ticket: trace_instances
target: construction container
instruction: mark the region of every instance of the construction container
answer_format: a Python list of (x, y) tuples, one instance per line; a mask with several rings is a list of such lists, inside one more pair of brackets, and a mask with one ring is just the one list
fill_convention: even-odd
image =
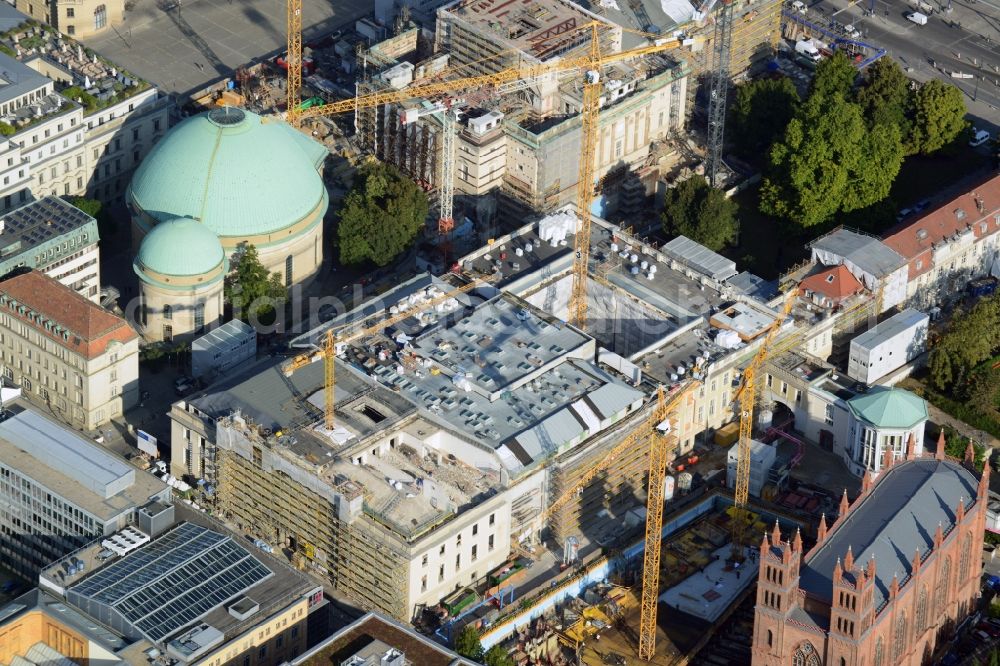
[(728, 447), (735, 443), (739, 437), (739, 422), (730, 422), (715, 431), (714, 440), (717, 445)]
[(677, 489), (680, 491), (686, 492), (690, 490), (692, 485), (693, 477), (689, 472), (684, 472), (677, 475)]

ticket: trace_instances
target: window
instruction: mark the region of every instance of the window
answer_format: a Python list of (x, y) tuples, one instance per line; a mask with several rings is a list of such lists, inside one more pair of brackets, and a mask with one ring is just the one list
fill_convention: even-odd
[(970, 572), (972, 541), (971, 533), (966, 533), (963, 540), (960, 558), (959, 571), (959, 581), (963, 582), (969, 578)]
[(427, 590), (427, 577), (425, 574), (421, 579), (421, 592), (426, 592)]
[(75, 16), (75, 9), (73, 8), (67, 8), (67, 12), (66, 14), (67, 18), (74, 18)]
[(916, 634), (915, 638), (921, 634), (927, 627), (927, 593), (926, 586), (922, 586), (919, 593), (915, 616), (915, 630)]
[(807, 642), (799, 646), (793, 656), (792, 662), (793, 666), (822, 666), (820, 659), (811, 643)]
[(106, 6), (102, 4), (95, 8), (94, 13), (94, 22), (95, 30), (100, 30), (107, 26), (107, 11)]
[(445, 569), (444, 564), (441, 564), (439, 568), (439, 582), (443, 582), (445, 577)]
[(194, 316), (194, 321), (195, 333), (201, 333), (205, 326), (204, 315), (204, 310), (205, 308), (204, 303), (199, 303), (195, 305)]
[(160, 129), (160, 120), (158, 119), (154, 119), (153, 124), (153, 126), (154, 132), (158, 132)]
[(76, 34), (75, 33), (75, 26), (71, 24), (66, 26), (67, 32), (67, 34), (72, 35)]
[(489, 526), (493, 526), (495, 523), (495, 512), (494, 514), (490, 514), (489, 519)]
[(421, 566), (426, 567), (429, 559), (428, 554), (424, 554), (422, 557)]
[(461, 566), (461, 555), (460, 553), (456, 555), (455, 563), (455, 567), (456, 571), (460, 570)]
[(767, 629), (767, 643), (768, 647), (772, 647), (773, 645), (773, 631), (769, 629), (768, 631)]
[(172, 326), (164, 324), (163, 327), (163, 341), (168, 342), (172, 341)]
[(169, 305), (164, 305), (163, 308), (163, 314), (162, 312), (163, 319), (170, 320), (172, 319), (172, 307)]
[(285, 260), (285, 286), (290, 287), (292, 283), (293, 277), (293, 255), (288, 255)]
[(825, 423), (828, 425), (832, 425), (834, 421), (834, 409), (833, 404), (827, 404), (825, 407)]
[(494, 535), (490, 534), (488, 538), (488, 551), (491, 552), (494, 550)]
[(951, 576), (951, 557), (946, 557), (941, 565), (941, 577), (938, 578), (937, 589), (934, 594), (935, 598), (935, 606), (934, 613), (939, 616), (945, 615), (948, 603), (948, 580)]
[(477, 557), (478, 547), (477, 545), (473, 545), (471, 549), (471, 561), (473, 562), (477, 561)]
[(906, 645), (906, 629), (907, 629), (905, 612), (900, 614), (896, 623), (893, 642), (893, 659), (898, 662), (903, 655)]
[(474, 524), (472, 527), (472, 536), (476, 536), (478, 533), (478, 524)]

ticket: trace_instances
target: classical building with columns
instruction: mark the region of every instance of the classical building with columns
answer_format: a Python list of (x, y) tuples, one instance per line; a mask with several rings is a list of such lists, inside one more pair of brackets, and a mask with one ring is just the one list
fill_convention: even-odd
[(963, 462), (944, 458), (941, 439), (934, 457), (917, 455), (917, 447), (911, 437), (906, 460), (896, 460), (888, 448), (877, 480), (870, 471), (865, 474), (861, 495), (851, 505), (844, 495), (836, 522), (828, 529), (824, 518), (820, 521), (817, 544), (806, 553), (798, 534), (784, 541), (778, 526), (762, 540), (755, 615), (752, 662), (756, 666), (914, 666), (930, 663), (939, 643), (951, 636), (955, 625), (974, 610), (980, 587), (981, 557), (989, 482), (989, 465), (980, 476), (974, 472), (971, 445)]

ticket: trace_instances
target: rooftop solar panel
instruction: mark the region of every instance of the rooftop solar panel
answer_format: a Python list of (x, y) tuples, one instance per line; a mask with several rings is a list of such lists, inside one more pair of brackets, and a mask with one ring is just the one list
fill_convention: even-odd
[(154, 642), (159, 642), (168, 636), (273, 575), (271, 571), (242, 546), (227, 536), (191, 523), (184, 523), (159, 539), (111, 564), (73, 587), (71, 592), (112, 608), (141, 633)]

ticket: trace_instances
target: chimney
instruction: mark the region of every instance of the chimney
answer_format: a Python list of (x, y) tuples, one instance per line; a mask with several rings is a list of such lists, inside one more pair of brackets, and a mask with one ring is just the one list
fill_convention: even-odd
[(942, 428), (940, 432), (935, 453), (935, 459), (942, 462), (945, 458), (945, 448), (946, 446), (944, 429)]

